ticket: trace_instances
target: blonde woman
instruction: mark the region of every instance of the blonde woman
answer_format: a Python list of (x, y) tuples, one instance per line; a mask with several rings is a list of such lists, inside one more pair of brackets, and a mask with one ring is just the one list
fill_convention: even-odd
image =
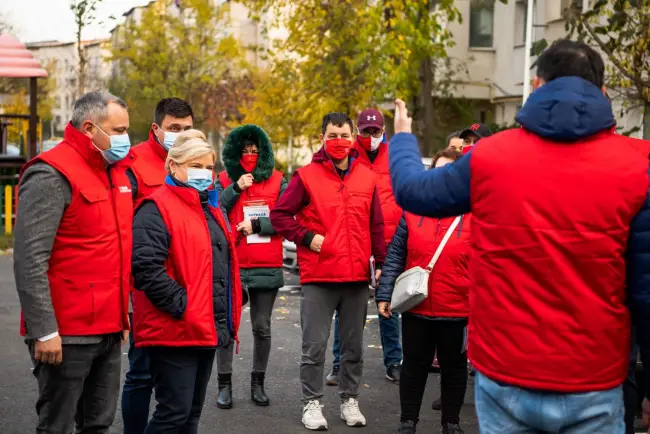
[(150, 358), (157, 408), (145, 430), (145, 434), (166, 433), (196, 434), (217, 347), (227, 346), (237, 338), (242, 302), (242, 293), (233, 237), (224, 214), (217, 204), (217, 192), (211, 190), (216, 153), (201, 131), (189, 130), (178, 137), (169, 151), (165, 164), (168, 175), (164, 184), (142, 203), (135, 214), (132, 265), (135, 292), (133, 298), (134, 311), (133, 317), (136, 346), (146, 348)]

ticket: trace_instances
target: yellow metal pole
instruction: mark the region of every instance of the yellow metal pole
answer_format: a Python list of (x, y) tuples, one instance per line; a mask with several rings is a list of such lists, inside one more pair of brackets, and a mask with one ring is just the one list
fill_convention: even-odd
[(12, 186), (6, 185), (4, 189), (4, 194), (5, 216), (5, 234), (9, 236), (12, 232), (12, 195), (13, 191)]

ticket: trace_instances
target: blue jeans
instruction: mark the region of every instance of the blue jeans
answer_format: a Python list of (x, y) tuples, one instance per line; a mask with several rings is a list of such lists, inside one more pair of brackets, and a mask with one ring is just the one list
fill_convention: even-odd
[[(143, 434), (148, 423), (150, 403), (153, 387), (153, 380), (150, 373), (149, 366), (149, 358), (144, 348), (135, 348), (133, 337), (133, 333), (129, 333), (129, 348), (128, 352), (129, 366), (129, 370), (126, 374), (122, 397), (122, 414), (124, 426), (124, 434)], [(129, 314), (132, 323), (132, 314)]]
[(568, 394), (545, 392), (525, 389), (496, 382), (477, 372), (475, 382), (475, 403), (481, 434), (599, 434), (625, 434), (623, 391), (621, 386), (605, 391)]
[[(402, 360), (402, 350), (400, 340), (400, 334), (399, 315), (395, 312), (392, 317), (387, 319), (379, 316), (379, 325), (384, 358), (384, 364), (386, 368), (400, 364)], [(333, 356), (334, 356), (333, 366), (340, 366), (340, 343), (338, 331), (339, 322), (338, 321), (338, 311), (335, 316), (334, 329)]]

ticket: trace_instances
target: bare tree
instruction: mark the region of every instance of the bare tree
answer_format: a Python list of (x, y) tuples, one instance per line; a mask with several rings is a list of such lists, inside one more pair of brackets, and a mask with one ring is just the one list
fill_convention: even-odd
[(87, 64), (88, 62), (87, 53), (82, 43), (82, 34), (85, 28), (96, 19), (95, 14), (97, 6), (103, 0), (71, 0), (70, 8), (74, 15), (76, 27), (76, 36), (78, 59), (78, 78), (77, 82), (78, 88), (78, 95), (81, 95), (85, 92), (87, 83)]

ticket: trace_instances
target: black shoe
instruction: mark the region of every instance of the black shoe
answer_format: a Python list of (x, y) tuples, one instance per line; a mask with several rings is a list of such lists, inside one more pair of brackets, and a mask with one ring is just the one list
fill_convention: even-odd
[(442, 409), (441, 397), (438, 397), (432, 404), (432, 409), (437, 411), (441, 411)]
[(334, 365), (331, 372), (326, 378), (326, 384), (329, 386), (338, 386), (339, 382), (339, 377), (340, 367), (336, 365)]
[(218, 388), (217, 407), (221, 409), (231, 409), (233, 405), (232, 396), (232, 374), (218, 374)]
[(265, 372), (251, 372), (251, 399), (255, 405), (262, 406), (269, 406), (270, 401), (266, 394), (264, 388)]
[(396, 384), (399, 384), (400, 380), (401, 369), (401, 365), (393, 365), (388, 368), (386, 374), (386, 378)]
[(460, 427), (458, 424), (454, 424), (448, 423), (447, 424), (443, 424), (442, 429), (442, 433), (445, 434), (464, 434), (464, 432)]
[(403, 421), (400, 423), (400, 427), (398, 430), (398, 434), (415, 434), (416, 432), (416, 426), (417, 422), (413, 421)]

